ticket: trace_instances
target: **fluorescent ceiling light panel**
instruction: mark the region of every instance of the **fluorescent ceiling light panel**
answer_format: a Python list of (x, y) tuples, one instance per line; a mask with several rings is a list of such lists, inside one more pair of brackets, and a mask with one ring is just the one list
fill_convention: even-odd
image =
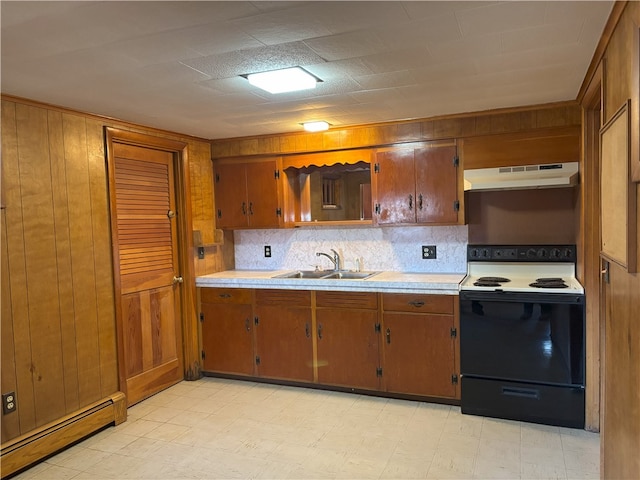
[(318, 79), (299, 67), (294, 67), (285, 69), (251, 74), (247, 75), (249, 83), (270, 93), (275, 94), (315, 88)]
[(304, 130), (310, 132), (316, 132), (321, 131), (328, 130), (329, 126), (329, 123), (325, 121), (315, 121), (313, 122), (307, 122), (303, 123)]

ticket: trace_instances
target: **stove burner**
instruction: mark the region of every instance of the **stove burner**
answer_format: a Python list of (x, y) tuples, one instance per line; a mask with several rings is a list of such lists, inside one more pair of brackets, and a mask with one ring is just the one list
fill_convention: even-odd
[(562, 278), (539, 278), (533, 283), (528, 285), (535, 288), (569, 288)]
[(510, 282), (510, 279), (502, 277), (496, 277), (488, 276), (486, 277), (482, 277), (478, 278), (478, 280), (474, 282), (474, 286), (489, 287), (499, 287), (503, 283)]
[(503, 277), (485, 276), (487, 277), (481, 277), (477, 280), (480, 282), (499, 283), (503, 283), (510, 282), (510, 279)]

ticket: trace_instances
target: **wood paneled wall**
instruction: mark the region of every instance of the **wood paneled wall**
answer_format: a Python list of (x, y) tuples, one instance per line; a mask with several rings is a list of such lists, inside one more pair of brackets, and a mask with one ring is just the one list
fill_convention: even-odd
[[(609, 320), (604, 329), (604, 353), (603, 364), (604, 390), (601, 416), (602, 474), (604, 478), (635, 479), (640, 478), (640, 374), (640, 324), (637, 319), (640, 308), (640, 274), (629, 274), (623, 268), (611, 263), (610, 283), (607, 287), (606, 308)], [(603, 124), (607, 122), (623, 103), (629, 98), (638, 98), (640, 92), (634, 91), (633, 78), (638, 72), (633, 72), (634, 61), (632, 43), (635, 31), (640, 25), (640, 2), (628, 2), (605, 50), (603, 68)], [(637, 217), (630, 219), (640, 229), (640, 184), (636, 183)], [(640, 114), (637, 106), (631, 113), (637, 118)], [(640, 256), (640, 241), (636, 249)]]
[(411, 121), (357, 126), (316, 133), (295, 133), (212, 140), (212, 157), (218, 158), (259, 155), (301, 153), (376, 146), (408, 142), (471, 137), (505, 133), (514, 133), (554, 127), (579, 126), (581, 122), (580, 109), (576, 102), (561, 103), (491, 111)]
[[(194, 223), (207, 239), (213, 239), (214, 231), (211, 153), (208, 141), (135, 126), (11, 97), (2, 97), (2, 255), (1, 392), (16, 391), (18, 410), (2, 417), (2, 444), (118, 391), (113, 275), (104, 139), (104, 127), (108, 126), (177, 139), (188, 143), (188, 155)], [(220, 249), (216, 248), (201, 262), (193, 251), (197, 274), (212, 273), (222, 264)], [(191, 322), (196, 322), (194, 304)]]

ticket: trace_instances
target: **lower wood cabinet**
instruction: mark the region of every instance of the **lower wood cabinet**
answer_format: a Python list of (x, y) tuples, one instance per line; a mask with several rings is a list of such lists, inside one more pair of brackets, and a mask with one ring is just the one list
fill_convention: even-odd
[(202, 288), (201, 293), (202, 346), (202, 368), (206, 371), (244, 375), (254, 375), (253, 304), (253, 295), (250, 289), (242, 289)]
[(457, 295), (380, 294), (371, 292), (309, 291), (298, 290), (201, 288), (203, 371), (207, 372), (249, 376), (390, 393), (454, 399), (459, 399), (459, 359), (457, 335), (458, 319)]
[(309, 382), (314, 381), (313, 362), (311, 292), (307, 291), (287, 290), (255, 290), (255, 297), (256, 365), (258, 376), (280, 379)]
[(376, 390), (380, 388), (379, 363), (379, 334), (380, 326), (378, 322), (378, 297), (377, 293), (357, 292), (317, 291), (316, 296), (317, 374), (318, 383)]
[(457, 324), (454, 313), (456, 308), (455, 297), (447, 295), (426, 295), (382, 294), (383, 325), (383, 350), (384, 362), (383, 373), (385, 388), (388, 392), (402, 393), (437, 397), (458, 398), (458, 370), (456, 362)]

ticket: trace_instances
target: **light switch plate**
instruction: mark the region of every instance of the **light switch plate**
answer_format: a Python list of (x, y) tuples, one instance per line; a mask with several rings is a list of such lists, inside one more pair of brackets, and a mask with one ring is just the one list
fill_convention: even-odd
[(265, 245), (264, 250), (264, 256), (268, 258), (271, 257), (271, 246), (269, 245)]

